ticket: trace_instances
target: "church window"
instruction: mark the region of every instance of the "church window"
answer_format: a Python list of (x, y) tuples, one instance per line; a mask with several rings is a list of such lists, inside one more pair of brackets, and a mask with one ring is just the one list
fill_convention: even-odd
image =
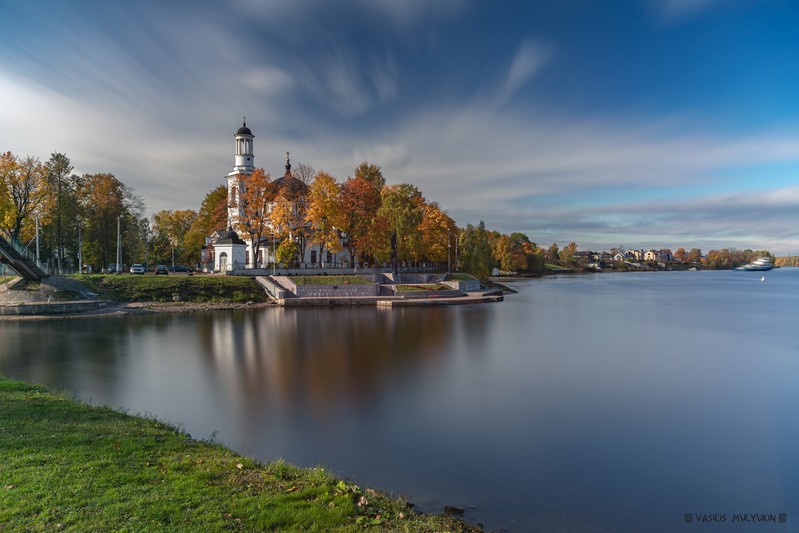
[(311, 253), (311, 264), (316, 264), (316, 250), (312, 250)]

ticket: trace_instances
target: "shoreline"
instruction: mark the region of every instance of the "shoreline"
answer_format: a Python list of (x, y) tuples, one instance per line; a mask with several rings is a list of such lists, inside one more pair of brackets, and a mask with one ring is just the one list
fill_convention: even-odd
[[(193, 438), (178, 427), (149, 416), (131, 415), (111, 407), (92, 405), (51, 388), (0, 376), (0, 443), (4, 453), (3, 483), (5, 504), (0, 512), (0, 529), (19, 530), (37, 529), (108, 530), (135, 523), (140, 530), (300, 530), (357, 531), (369, 526), (394, 530), (479, 532), (483, 528), (445, 514), (417, 513), (407, 500), (358, 486), (321, 468), (300, 468), (279, 460), (263, 462), (243, 455), (218, 443)], [(53, 477), (61, 480), (56, 491), (52, 486)]]

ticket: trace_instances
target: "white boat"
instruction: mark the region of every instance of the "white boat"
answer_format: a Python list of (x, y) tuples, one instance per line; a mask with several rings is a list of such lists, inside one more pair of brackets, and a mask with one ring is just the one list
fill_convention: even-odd
[(767, 271), (775, 268), (769, 257), (759, 257), (750, 263), (740, 267), (736, 267), (735, 270), (742, 271)]

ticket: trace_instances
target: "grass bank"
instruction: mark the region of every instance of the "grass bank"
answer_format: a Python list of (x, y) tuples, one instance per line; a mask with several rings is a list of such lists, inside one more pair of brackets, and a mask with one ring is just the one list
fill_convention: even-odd
[(400, 284), (395, 286), (396, 292), (427, 292), (445, 290), (451, 290), (452, 288), (446, 285), (440, 284)]
[(263, 302), (268, 300), (265, 290), (253, 278), (241, 276), (136, 276), (135, 275), (95, 275), (69, 276), (82, 282), (91, 290), (102, 298), (119, 302), (171, 302), (177, 300), (188, 302), (225, 302), (232, 303)]
[(478, 531), (453, 518), (415, 514), (408, 504), (336, 479), (322, 469), (300, 469), (278, 461), (265, 465), (238, 455), (220, 445), (196, 441), (172, 426), (150, 419), (132, 416), (107, 408), (89, 406), (43, 388), (0, 378), (0, 530), (11, 531), (213, 531), (232, 530), (255, 531)]

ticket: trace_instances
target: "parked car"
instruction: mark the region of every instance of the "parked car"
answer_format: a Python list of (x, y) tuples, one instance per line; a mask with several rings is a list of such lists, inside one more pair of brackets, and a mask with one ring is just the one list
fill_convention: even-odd
[(133, 264), (130, 268), (130, 274), (138, 274), (143, 275), (145, 272), (143, 265), (139, 264)]
[(169, 268), (170, 273), (171, 272), (178, 273), (186, 273), (190, 274), (194, 272), (192, 268), (181, 265), (176, 265), (174, 266)]
[(168, 275), (169, 271), (166, 265), (157, 265), (155, 268), (155, 275), (163, 274), (164, 275)]

